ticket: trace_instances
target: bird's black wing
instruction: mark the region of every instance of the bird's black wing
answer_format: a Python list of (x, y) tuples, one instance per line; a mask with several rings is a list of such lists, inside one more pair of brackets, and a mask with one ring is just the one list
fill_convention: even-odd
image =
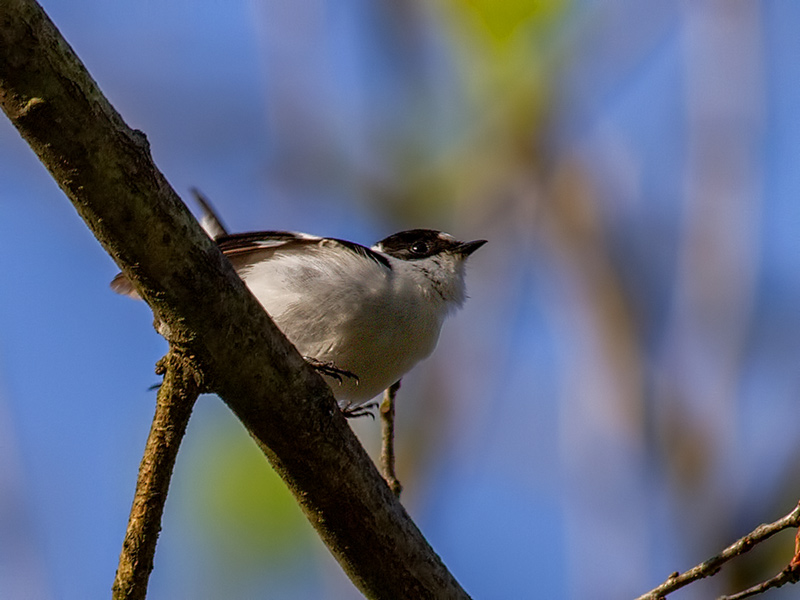
[(221, 236), (215, 240), (222, 251), (237, 268), (264, 259), (277, 250), (284, 252), (301, 251), (312, 246), (329, 247), (336, 246), (377, 263), (391, 271), (391, 264), (386, 256), (367, 247), (353, 242), (332, 238), (325, 238), (308, 234), (283, 231), (258, 231)]
[[(302, 233), (283, 231), (259, 231), (242, 233), (221, 235), (215, 241), (236, 270), (240, 271), (263, 260), (268, 260), (276, 251), (285, 252), (301, 252), (312, 247), (327, 248), (337, 247), (374, 262), (388, 270), (392, 269), (389, 259), (383, 254), (356, 243), (334, 238), (325, 238)], [(131, 282), (120, 272), (111, 282), (112, 289), (120, 294), (138, 297)]]

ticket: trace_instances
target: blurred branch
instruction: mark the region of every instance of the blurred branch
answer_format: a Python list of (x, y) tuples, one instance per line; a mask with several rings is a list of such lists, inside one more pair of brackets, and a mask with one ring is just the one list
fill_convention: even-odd
[(114, 583), (112, 598), (116, 600), (143, 600), (146, 596), (148, 580), (154, 564), (154, 555), (170, 481), (180, 445), (196, 400), (202, 390), (202, 381), (191, 357), (186, 357), (178, 348), (171, 348), (169, 352), (158, 364), (157, 373), (165, 375), (158, 392), (156, 410), (139, 471), (136, 489)]
[(395, 464), (394, 432), (395, 430), (395, 401), (396, 395), (401, 385), (401, 381), (397, 381), (388, 388), (384, 393), (384, 397), (379, 408), (382, 426), (382, 446), (380, 458), (383, 476), (393, 493), (399, 498), (402, 491), (402, 486), (396, 475)]
[[(736, 541), (720, 553), (682, 574), (674, 573), (661, 585), (635, 600), (661, 600), (671, 593), (693, 582), (716, 574), (726, 562), (750, 550), (756, 545), (771, 537), (784, 529), (800, 527), (800, 503), (792, 512), (775, 522), (761, 525), (750, 533)], [(783, 572), (770, 580), (743, 592), (729, 596), (724, 596), (719, 600), (739, 600), (787, 583), (796, 583), (800, 578), (800, 549), (796, 546), (795, 555)]]
[(215, 391), (239, 418), (297, 499), (305, 514), (355, 585), (369, 598), (469, 598), (391, 492), (339, 411), (329, 388), (283, 336), (153, 164), (145, 135), (129, 128), (101, 92), (87, 71), (39, 5), (32, 0), (0, 0), (0, 102), (4, 111), (74, 205), (83, 219), (153, 310), (161, 332), (174, 347), (191, 357), (209, 389)]

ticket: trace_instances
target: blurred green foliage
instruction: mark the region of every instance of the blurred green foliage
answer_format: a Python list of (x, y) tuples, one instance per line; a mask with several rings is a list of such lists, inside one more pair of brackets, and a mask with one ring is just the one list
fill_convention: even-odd
[(449, 4), (454, 12), (459, 13), (465, 18), (470, 20), (475, 29), (474, 34), (483, 33), (484, 40), (499, 48), (511, 43), (516, 35), (525, 34), (533, 29), (546, 29), (563, 16), (569, 4), (568, 0), (511, 0), (500, 2), (489, 0), (450, 0)]
[(193, 457), (190, 485), (193, 499), (192, 506), (203, 534), (208, 537), (208, 547), (214, 550), (225, 570), (242, 571), (254, 568), (263, 570), (267, 565), (277, 569), (309, 551), (315, 536), (296, 502), (277, 474), (273, 471), (252, 439), (233, 422), (229, 425), (206, 437), (203, 444), (198, 444), (198, 454)]

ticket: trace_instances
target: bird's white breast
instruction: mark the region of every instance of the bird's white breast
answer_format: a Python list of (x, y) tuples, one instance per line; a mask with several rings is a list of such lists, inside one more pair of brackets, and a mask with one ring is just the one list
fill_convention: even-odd
[(341, 384), (329, 379), (334, 394), (340, 401), (356, 404), (365, 402), (383, 391), (434, 350), (448, 307), (437, 301), (432, 302), (423, 278), (416, 277), (405, 261), (392, 260), (392, 269), (359, 255), (320, 245), (307, 247), (302, 253), (277, 251), (268, 259), (248, 266), (239, 273), (258, 300), (301, 354), (322, 361), (331, 361), (336, 367), (356, 373), (358, 382), (344, 378)]

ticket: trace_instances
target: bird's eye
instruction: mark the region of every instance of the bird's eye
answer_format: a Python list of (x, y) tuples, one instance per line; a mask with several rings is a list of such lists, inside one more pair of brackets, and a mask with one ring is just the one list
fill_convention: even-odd
[(410, 250), (412, 254), (418, 255), (422, 255), (426, 254), (429, 250), (429, 244), (424, 241), (416, 241), (411, 245)]

